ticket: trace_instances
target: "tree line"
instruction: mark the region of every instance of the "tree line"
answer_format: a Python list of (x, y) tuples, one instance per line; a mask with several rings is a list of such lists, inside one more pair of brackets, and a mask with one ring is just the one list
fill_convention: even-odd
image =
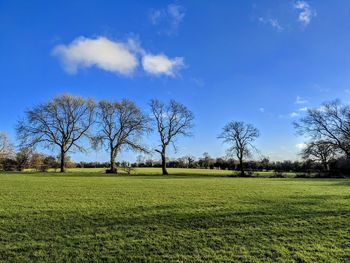
[[(87, 140), (94, 149), (105, 148), (110, 154), (110, 166), (107, 172), (112, 173), (117, 172), (116, 163), (117, 155), (123, 150), (129, 149), (138, 152), (149, 153), (153, 151), (142, 143), (142, 136), (155, 130), (159, 136), (159, 147), (153, 150), (161, 156), (162, 164), (162, 171), (164, 175), (168, 174), (166, 167), (166, 155), (169, 145), (176, 147), (176, 138), (180, 136), (190, 136), (193, 125), (194, 115), (186, 106), (173, 100), (166, 104), (156, 99), (150, 100), (150, 114), (144, 112), (133, 102), (127, 99), (116, 101), (103, 100), (98, 102), (88, 98), (66, 94), (57, 96), (26, 111), (23, 117), (16, 126), (19, 152), (31, 151), (39, 145), (52, 151), (58, 150), (60, 171), (65, 172), (67, 154), (74, 152), (87, 152)], [(0, 149), (0, 158), (4, 159), (11, 151), (11, 146), (4, 133), (0, 142), (4, 149)]]
[[(16, 153), (6, 134), (0, 132), (0, 162), (2, 166), (5, 159), (8, 165), (12, 161), (20, 170), (24, 163), (34, 165), (40, 159), (44, 167), (58, 167), (63, 173), (69, 162), (68, 153), (77, 152), (86, 152), (88, 145), (95, 149), (105, 149), (110, 154), (108, 173), (117, 173), (118, 154), (122, 151), (128, 149), (136, 152), (148, 154), (154, 152), (160, 155), (160, 166), (164, 175), (168, 174), (167, 166), (183, 166), (183, 160), (170, 161), (167, 157), (167, 151), (169, 147), (177, 147), (177, 138), (181, 136), (192, 136), (191, 132), (194, 125), (194, 115), (186, 106), (174, 100), (165, 103), (156, 99), (150, 100), (148, 112), (142, 111), (132, 100), (124, 99), (119, 101), (103, 100), (96, 103), (93, 99), (67, 94), (59, 95), (48, 101), (37, 105), (25, 112), (21, 120), (17, 122), (16, 131), (18, 144)], [(308, 109), (305, 116), (294, 122), (295, 129), (308, 140), (301, 154), (305, 165), (292, 165), (293, 169), (298, 169), (302, 166), (329, 172), (336, 169), (335, 163), (340, 160), (344, 162), (350, 158), (350, 107), (337, 100), (322, 104), (320, 108)], [(227, 158), (218, 158), (208, 166), (203, 162), (206, 158), (190, 162), (191, 158), (187, 159), (189, 167), (199, 167), (225, 169), (238, 169), (241, 175), (245, 175), (245, 170), (261, 168), (268, 158), (264, 158), (259, 161), (247, 161), (256, 149), (253, 142), (260, 136), (259, 130), (251, 124), (238, 121), (231, 121), (223, 127), (217, 138), (229, 146)], [(158, 133), (158, 146), (153, 149), (143, 143), (143, 136), (152, 132)], [(40, 155), (34, 151), (39, 146), (57, 152), (58, 157)], [(262, 169), (279, 169), (281, 162), (268, 162), (271, 164)], [(136, 162), (133, 166), (138, 166), (141, 162)]]

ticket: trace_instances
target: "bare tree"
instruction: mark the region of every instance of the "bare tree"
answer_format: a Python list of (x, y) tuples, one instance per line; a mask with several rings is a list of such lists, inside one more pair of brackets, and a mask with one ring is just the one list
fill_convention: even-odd
[(314, 141), (316, 142), (311, 142), (307, 144), (305, 148), (303, 149), (301, 154), (302, 154), (303, 159), (319, 162), (323, 165), (325, 171), (329, 171), (329, 161), (335, 158), (336, 154), (333, 145), (329, 144), (328, 142), (322, 141)]
[(252, 125), (243, 122), (233, 121), (225, 125), (222, 132), (218, 137), (219, 139), (223, 139), (223, 143), (227, 143), (232, 146), (228, 149), (229, 153), (236, 155), (239, 161), (240, 165), (241, 175), (244, 175), (244, 171), (243, 162), (244, 158), (251, 156), (251, 149), (255, 149), (254, 145), (252, 144), (255, 139), (260, 136), (259, 130)]
[(150, 101), (150, 105), (152, 114), (155, 120), (156, 125), (160, 138), (160, 148), (155, 150), (157, 152), (161, 155), (162, 165), (162, 174), (167, 175), (168, 173), (166, 167), (166, 151), (169, 144), (171, 143), (176, 150), (175, 140), (179, 135), (186, 136), (191, 136), (191, 131), (190, 131), (193, 126), (194, 117), (192, 112), (185, 106), (173, 100), (167, 105), (155, 99)]
[(186, 155), (188, 156), (185, 156), (187, 167), (187, 168), (191, 168), (192, 167), (194, 162), (195, 162), (195, 157), (190, 155)]
[(19, 171), (21, 171), (27, 167), (29, 167), (30, 163), (30, 159), (32, 158), (33, 154), (33, 152), (31, 148), (27, 147), (26, 148), (22, 148), (17, 152), (15, 157), (17, 169)]
[(30, 167), (36, 170), (37, 171), (44, 171), (43, 167), (44, 165), (44, 160), (46, 156), (43, 154), (34, 152), (31, 157), (30, 162)]
[(0, 132), (0, 160), (9, 157), (12, 153), (13, 155), (13, 147), (7, 134), (3, 132)]
[(214, 161), (211, 157), (208, 152), (204, 152), (203, 155), (203, 157), (199, 159), (199, 162), (202, 168), (203, 166), (206, 170), (207, 169), (211, 166), (210, 165), (214, 163)]
[(147, 149), (140, 142), (142, 135), (146, 132), (150, 131), (149, 124), (149, 117), (142, 112), (132, 101), (124, 99), (120, 102), (116, 101), (112, 102), (104, 100), (99, 103), (99, 109), (97, 115), (98, 122), (100, 129), (97, 137), (97, 141), (102, 142), (108, 149), (110, 153), (110, 169), (108, 172), (116, 173), (115, 160), (118, 153), (124, 148), (136, 151), (147, 152)]
[(24, 120), (18, 122), (17, 128), (16, 128), (21, 147), (34, 147), (40, 144), (41, 145), (50, 149), (58, 147), (60, 152), (60, 171), (65, 172), (65, 158), (68, 151), (85, 151), (85, 148), (78, 142), (85, 136), (87, 136), (94, 119), (94, 104), (93, 100), (67, 94), (55, 96), (52, 100), (39, 105), (30, 110), (26, 111)]
[(331, 147), (344, 153), (347, 158), (350, 158), (350, 106), (341, 104), (339, 100), (325, 103), (319, 108), (315, 109), (309, 109), (304, 117), (303, 117), (298, 121), (294, 123), (294, 125), (300, 135), (305, 135), (312, 141), (322, 141)]
[[(0, 169), (4, 169), (6, 161), (6, 159), (13, 157), (14, 153), (13, 145), (12, 145), (8, 136), (7, 133), (3, 132), (0, 132)], [(11, 169), (14, 167), (10, 167)]]

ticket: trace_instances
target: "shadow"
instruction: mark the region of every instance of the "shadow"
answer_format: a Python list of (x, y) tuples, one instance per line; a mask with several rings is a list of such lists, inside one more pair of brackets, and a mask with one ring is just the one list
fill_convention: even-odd
[(332, 179), (332, 186), (349, 186), (350, 188), (350, 181), (349, 179), (345, 180), (347, 179), (341, 179), (334, 181)]
[(160, 179), (191, 178), (226, 178), (233, 177), (230, 175), (205, 174), (198, 174), (178, 173), (166, 175), (156, 174), (129, 174), (131, 175), (120, 173), (121, 174), (116, 174), (89, 172), (67, 172), (63, 173), (55, 172), (0, 172), (0, 176), (3, 175), (20, 175), (24, 176), (43, 177), (53, 177), (57, 178), (62, 177), (96, 177), (101, 178), (99, 177), (118, 178), (140, 178), (151, 179), (156, 178)]
[[(336, 195), (317, 195), (303, 196), (293, 195), (278, 199), (264, 199), (259, 197), (238, 199), (236, 204), (210, 202), (185, 202), (161, 201), (157, 204), (145, 205), (140, 201), (136, 202), (132, 200), (120, 206), (109, 203), (99, 207), (85, 199), (80, 200), (85, 204), (80, 206), (78, 200), (67, 210), (49, 203), (44, 209), (34, 207), (29, 210), (12, 210), (8, 213), (0, 212), (0, 234), (0, 261), (49, 261), (53, 262), (64, 261), (121, 261), (125, 262), (180, 261), (192, 262), (197, 261), (216, 261), (226, 255), (229, 261), (256, 261), (264, 259), (268, 261), (287, 261), (303, 254), (311, 261), (321, 261), (326, 254), (341, 261), (346, 261), (343, 245), (349, 244), (348, 235), (333, 236), (340, 230), (349, 229), (350, 210), (348, 206), (335, 206), (328, 200), (336, 200), (340, 197)], [(105, 177), (111, 177), (111, 175), (101, 175)], [(155, 178), (165, 178), (160, 175)]]

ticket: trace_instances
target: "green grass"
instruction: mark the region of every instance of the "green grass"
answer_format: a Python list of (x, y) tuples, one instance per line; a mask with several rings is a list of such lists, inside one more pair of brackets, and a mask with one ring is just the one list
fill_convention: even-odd
[[(196, 169), (190, 168), (192, 169), (180, 168), (168, 168), (169, 175), (174, 175), (195, 176), (213, 176), (224, 177), (236, 175), (240, 172), (237, 171), (228, 170), (208, 169)], [(73, 168), (71, 169), (67, 169), (67, 172), (74, 175), (82, 173), (87, 174), (94, 174), (92, 175), (101, 174), (105, 174), (106, 168)], [(162, 173), (161, 168), (133, 168), (131, 175), (161, 175)], [(261, 171), (259, 172), (254, 172), (252, 177), (269, 177), (273, 176), (274, 172), (272, 171)], [(291, 172), (283, 172), (284, 177), (295, 177), (297, 173)], [(127, 173), (121, 168), (118, 168), (118, 174), (122, 175)], [(33, 172), (33, 170), (26, 170), (26, 172)], [(57, 174), (60, 170), (56, 170)], [(52, 169), (50, 172), (54, 172)]]
[[(234, 174), (236, 172), (229, 170), (206, 169), (195, 169), (175, 168), (169, 168), (167, 169), (170, 175), (191, 175), (193, 176), (198, 175), (221, 176), (226, 176)], [(135, 168), (131, 171), (133, 175), (160, 175), (163, 173), (162, 172), (161, 168)], [(105, 173), (106, 169), (107, 168), (75, 168), (73, 169), (68, 169), (68, 172), (75, 173)], [(122, 168), (118, 168), (118, 173), (122, 173), (121, 174), (125, 173)]]
[(179, 174), (166, 177), (156, 175), (140, 176), (110, 176), (91, 170), (87, 173), (76, 170), (65, 175), (51, 173), (37, 174), (33, 173), (11, 174), (0, 173), (0, 262), (79, 262), (83, 261), (96, 262), (160, 262), (206, 262), (210, 261), (275, 262), (350, 262), (350, 179), (279, 179), (257, 178), (234, 178), (215, 176), (199, 176), (203, 173), (192, 176), (184, 176), (182, 172), (173, 170)]

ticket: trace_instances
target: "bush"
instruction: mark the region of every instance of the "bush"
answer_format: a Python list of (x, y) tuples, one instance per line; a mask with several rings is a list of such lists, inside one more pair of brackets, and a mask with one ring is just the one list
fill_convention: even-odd
[(252, 177), (253, 176), (253, 172), (254, 171), (251, 170), (247, 171), (244, 173), (245, 177)]
[(274, 174), (270, 177), (272, 178), (285, 178), (285, 176), (283, 172), (284, 171), (276, 170), (272, 173)]
[(16, 161), (12, 159), (6, 158), (7, 159), (3, 159), (1, 163), (2, 169), (5, 171), (16, 171), (17, 169), (17, 163)]
[(108, 169), (106, 170), (106, 174), (117, 174), (117, 169), (114, 170)]
[(49, 168), (49, 166), (47, 165), (42, 165), (39, 167), (39, 171), (42, 172), (47, 172)]

